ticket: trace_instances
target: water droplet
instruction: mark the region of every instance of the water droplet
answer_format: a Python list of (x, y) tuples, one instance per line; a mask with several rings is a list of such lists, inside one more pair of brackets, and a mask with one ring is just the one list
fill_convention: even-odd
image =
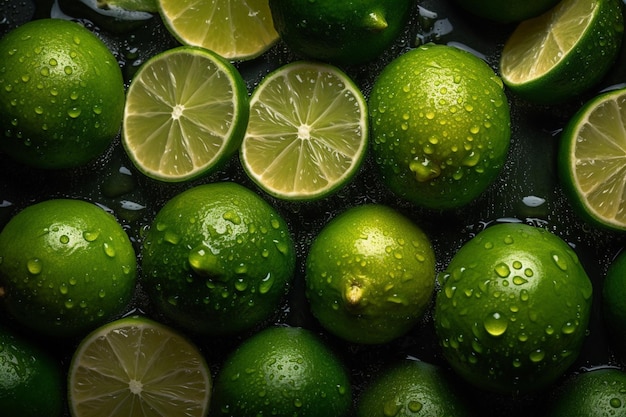
[(29, 273), (33, 275), (37, 275), (41, 273), (42, 269), (42, 263), (40, 259), (38, 258), (33, 258), (27, 261), (27, 269)]
[(112, 258), (116, 256), (116, 252), (114, 247), (109, 244), (110, 243), (104, 242), (103, 245), (104, 252), (108, 257)]
[(502, 278), (505, 278), (509, 276), (511, 272), (509, 267), (507, 264), (503, 263), (499, 263), (499, 264), (495, 266), (494, 270), (497, 275)]
[(270, 291), (272, 287), (275, 280), (273, 275), (270, 273), (268, 273), (265, 278), (262, 279), (259, 285), (259, 292), (260, 294), (264, 294)]
[(98, 297), (102, 299), (103, 298), (106, 296), (106, 291), (104, 289), (100, 289), (98, 293)]
[(168, 243), (175, 245), (179, 243), (180, 241), (180, 236), (176, 233), (169, 231), (168, 231), (164, 233), (164, 235), (163, 240)]
[(74, 118), (74, 119), (79, 117), (81, 113), (82, 112), (80, 108), (76, 107), (74, 107), (69, 109), (68, 109), (67, 113), (69, 117)]
[(490, 335), (495, 336), (500, 336), (506, 332), (508, 325), (508, 320), (498, 312), (494, 312), (486, 317), (484, 321), (483, 325), (485, 329)]
[(222, 216), (223, 219), (228, 221), (236, 225), (242, 224), (241, 223), (241, 217), (234, 211), (226, 211)]
[(532, 351), (529, 355), (530, 360), (535, 363), (541, 362), (545, 357), (545, 353), (544, 351), (540, 349), (535, 349), (537, 350)]
[(64, 244), (68, 244), (70, 240), (69, 236), (65, 235), (61, 235), (59, 239), (60, 243)]
[(67, 284), (65, 283), (61, 283), (59, 287), (59, 292), (64, 295), (68, 294), (69, 290), (69, 288)]
[(552, 258), (555, 263), (561, 270), (566, 271), (567, 269), (567, 264), (566, 259), (565, 259), (558, 254), (554, 252), (552, 254)]
[(615, 397), (613, 398), (611, 398), (609, 402), (610, 406), (614, 408), (620, 408), (622, 405), (622, 403), (620, 399)]
[(188, 261), (193, 271), (201, 276), (205, 277), (218, 278), (223, 275), (223, 268), (219, 257), (211, 252), (205, 245), (201, 245), (189, 251), (188, 257)]
[(73, 73), (73, 69), (69, 66), (65, 66), (64, 69), (65, 74), (70, 75)]
[(99, 231), (91, 232), (85, 231), (87, 232), (83, 232), (83, 237), (86, 241), (91, 242), (95, 241), (99, 236)]

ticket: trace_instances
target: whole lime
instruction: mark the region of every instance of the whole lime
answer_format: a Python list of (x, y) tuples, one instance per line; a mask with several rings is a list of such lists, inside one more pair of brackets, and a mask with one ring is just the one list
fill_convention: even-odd
[(347, 65), (364, 63), (377, 57), (399, 37), (408, 21), (413, 2), (409, 0), (396, 0), (392, 2), (381, 0), (365, 0), (347, 1), (325, 0), (304, 1), (300, 0), (269, 0), (270, 8), (276, 31), (291, 50), (305, 57)]
[(0, 142), (0, 149), (21, 163), (45, 169), (70, 168), (86, 164), (104, 152), (120, 130), (125, 99), (124, 86), (121, 70), (116, 59), (104, 43), (90, 31), (75, 22), (59, 19), (38, 19), (25, 24), (13, 30), (0, 40)]
[(65, 392), (60, 362), (57, 361), (47, 353), (3, 326), (0, 329), (0, 402), (2, 406), (2, 415), (6, 417), (38, 417), (42, 416), (57, 417), (62, 415)]
[(441, 367), (419, 360), (407, 358), (390, 366), (377, 375), (366, 385), (357, 402), (357, 417), (416, 417), (439, 416), (467, 416), (471, 415), (468, 404), (461, 395), (450, 374)]
[(347, 415), (352, 403), (352, 393), (348, 374), (342, 363), (332, 350), (324, 344), (320, 338), (310, 331), (296, 327), (272, 327), (264, 330), (247, 339), (226, 359), (215, 380), (212, 401), (212, 416), (244, 417), (266, 415), (302, 417), (339, 417)]
[(568, 379), (553, 391), (552, 396), (548, 400), (546, 417), (565, 417), (582, 416), (589, 417), (622, 416), (626, 415), (626, 374), (623, 370), (616, 368), (597, 368), (581, 372)]
[(429, 239), (423, 231), (409, 219), (390, 207), (374, 204), (352, 207), (326, 225), (314, 240), (306, 260), (306, 294), (313, 314), (326, 329), (343, 339), (357, 343), (372, 344), (386, 343), (408, 332), (422, 317), (431, 300), (435, 284), (435, 256)]
[(537, 16), (546, 11), (558, 3), (558, 0), (514, 0), (509, 2), (505, 2), (497, 0), (455, 0), (463, 8), (476, 16), (496, 22), (505, 24), (519, 22)]
[(383, 181), (397, 195), (418, 205), (433, 209), (450, 209), (465, 205), (479, 197), (497, 177), (506, 160), (511, 136), (509, 105), (500, 79), (484, 61), (470, 53), (452, 46), (429, 44), (410, 51), (398, 57), (385, 67), (374, 83), (369, 99), (369, 106), (373, 155), (381, 170)]
[(621, 251), (611, 263), (608, 269), (602, 285), (602, 301), (603, 315), (609, 335), (619, 356), (622, 361), (626, 360), (626, 252)]
[(545, 229), (520, 223), (504, 223), (488, 227), (466, 243), (458, 251), (440, 277), (441, 288), (436, 299), (434, 318), (436, 333), (444, 356), (456, 372), (470, 383), (483, 389), (504, 393), (531, 392), (545, 387), (560, 377), (577, 358), (586, 335), (591, 306), (592, 285), (574, 250), (559, 237)]
[(27, 207), (11, 218), (0, 234), (0, 302), (17, 321), (28, 328), (47, 335), (64, 337), (80, 335), (122, 313), (132, 298), (135, 288), (137, 263), (133, 246), (127, 234), (114, 217), (96, 205), (85, 201), (70, 199), (53, 199), (34, 204)]
[(182, 327), (195, 333), (214, 334), (234, 334), (248, 330), (266, 320), (274, 313), (285, 295), (295, 269), (295, 246), (285, 221), (278, 212), (257, 194), (245, 187), (233, 182), (221, 182), (195, 186), (173, 197), (158, 212), (145, 236), (142, 251), (142, 265), (145, 287), (155, 307), (168, 318)]

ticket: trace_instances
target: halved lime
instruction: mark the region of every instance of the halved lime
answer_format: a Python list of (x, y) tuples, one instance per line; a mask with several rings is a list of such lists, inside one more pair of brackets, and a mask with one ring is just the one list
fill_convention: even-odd
[(269, 194), (287, 200), (311, 200), (327, 196), (346, 184), (354, 175), (360, 166), (367, 149), (368, 121), (366, 102), (360, 90), (348, 76), (335, 66), (316, 62), (298, 61), (283, 66), (266, 76), (252, 94), (250, 105), (250, 118), (246, 134), (241, 146), (241, 161), (249, 177)]
[(572, 118), (562, 133), (558, 158), (559, 170), (564, 187), (569, 194), (574, 205), (587, 220), (610, 229), (626, 231), (626, 129), (626, 89), (620, 89), (602, 93), (585, 104)]
[(132, 81), (128, 90), (124, 113), (123, 134), (123, 144), (129, 156), (138, 169), (148, 176), (162, 181), (177, 182), (188, 180), (212, 172), (229, 159), (237, 150), (245, 132), (249, 111), (247, 87), (242, 77), (235, 67), (214, 52), (196, 47), (180, 46), (155, 56), (144, 63)]
[(181, 42), (186, 45), (205, 47), (217, 53), (230, 60), (247, 60), (257, 57), (271, 47), (278, 39), (278, 35), (274, 28), (268, 0), (158, 0), (160, 14), (168, 30)]
[(531, 101), (547, 103), (556, 103), (573, 97), (585, 91), (597, 83), (603, 77), (614, 62), (620, 48), (624, 29), (621, 2), (617, 0), (563, 0), (547, 12), (537, 17), (523, 21), (514, 31), (504, 45), (500, 62), (500, 68), (503, 81), (513, 92)]
[(69, 405), (72, 417), (103, 417), (107, 416), (158, 417), (202, 417), (206, 416), (209, 404), (212, 382), (207, 364), (197, 347), (177, 332), (159, 323), (137, 316), (123, 318), (105, 325), (93, 332), (83, 340), (72, 358), (68, 380)]

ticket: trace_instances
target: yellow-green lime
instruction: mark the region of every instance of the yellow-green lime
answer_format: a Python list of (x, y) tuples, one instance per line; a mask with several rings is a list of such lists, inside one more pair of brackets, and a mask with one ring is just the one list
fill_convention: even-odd
[(408, 21), (413, 4), (411, 0), (397, 0), (392, 2), (381, 0), (365, 0), (347, 1), (325, 0), (304, 1), (296, 0), (269, 0), (274, 25), (281, 38), (294, 53), (307, 58), (349, 65), (360, 64), (374, 59), (383, 53), (402, 33)]
[(626, 133), (623, 126), (626, 121), (626, 89), (619, 89), (602, 93), (585, 103), (570, 120), (561, 134), (558, 155), (558, 166), (561, 182), (577, 212), (587, 221), (594, 225), (618, 231), (626, 231), (626, 197), (623, 193), (625, 177), (626, 147)]
[(157, 0), (161, 17), (169, 30), (182, 44), (202, 47), (214, 51), (229, 60), (248, 60), (257, 57), (267, 50), (277, 41), (279, 36), (274, 27), (269, 6), (268, 0), (207, 0), (203, 1), (193, 0)]
[(457, 3), (464, 9), (477, 16), (497, 23), (508, 24), (521, 21), (535, 17), (545, 12), (557, 4), (560, 0), (515, 0), (508, 2), (497, 0), (456, 0)]
[(73, 355), (69, 369), (68, 382), (68, 400), (72, 417), (97, 417), (116, 416), (149, 417), (206, 417), (211, 397), (212, 380), (208, 366), (201, 351), (181, 333), (160, 323), (138, 316), (131, 316), (108, 323), (95, 330), (84, 338)]
[(577, 359), (586, 336), (592, 301), (592, 285), (576, 254), (568, 244), (548, 230), (520, 223), (501, 223), (486, 228), (462, 246), (439, 277), (440, 289), (437, 295), (434, 313), (435, 329), (443, 355), (452, 367), (464, 380), (481, 389), (508, 394), (521, 394), (539, 391), (556, 381)]
[(234, 334), (244, 332), (262, 324), (276, 312), (287, 290), (295, 269), (295, 247), (286, 222), (277, 211), (258, 195), (243, 186), (233, 182), (222, 182), (196, 186), (175, 196), (160, 209), (143, 241), (142, 256), (143, 283), (155, 308), (175, 323), (191, 332), (203, 334)]
[(554, 7), (541, 15), (521, 22), (512, 33), (504, 45), (500, 60), (500, 70), (503, 81), (511, 91), (527, 100), (540, 103), (554, 104), (574, 97), (586, 91), (598, 83), (614, 63), (621, 46), (624, 29), (624, 21), (622, 13), (622, 3), (618, 0), (563, 0)]
[(134, 249), (126, 232), (113, 216), (98, 206), (86, 201), (70, 199), (53, 199), (30, 205), (12, 217), (0, 233), (0, 303), (14, 319), (27, 328), (46, 335), (65, 337), (81, 335), (120, 314), (127, 308), (135, 289), (137, 263)]
[(333, 193), (348, 183), (359, 169), (367, 149), (368, 135), (367, 105), (362, 92), (348, 76), (335, 66), (316, 62), (298, 61), (283, 66), (266, 76), (253, 92), (250, 102), (250, 118), (240, 153), (240, 159), (249, 177), (266, 192), (278, 198), (289, 200), (311, 200), (325, 197)]
[(626, 252), (622, 250), (611, 262), (602, 285), (602, 310), (604, 321), (609, 337), (613, 343), (614, 349), (621, 361), (626, 361)]
[(383, 205), (371, 204), (354, 207), (345, 211), (325, 226), (313, 241), (306, 260), (306, 293), (313, 314), (328, 331), (348, 341), (366, 344), (379, 344), (388, 342), (405, 334), (420, 320), (430, 303), (435, 284), (435, 257), (430, 240), (417, 225), (394, 209)]
[(616, 368), (594, 368), (590, 370), (580, 372), (569, 378), (562, 384), (553, 390), (552, 395), (548, 398), (545, 417), (565, 417), (582, 416), (589, 417), (622, 416), (626, 415), (626, 374), (623, 370)]
[(91, 32), (76, 22), (58, 19), (38, 19), (22, 25), (0, 39), (0, 145), (0, 149), (19, 162), (35, 167), (49, 169), (72, 168), (86, 164), (101, 155), (109, 146), (120, 130), (124, 104), (124, 85), (121, 70), (116, 59), (104, 43)]
[(216, 377), (211, 410), (211, 416), (246, 417), (254, 416), (335, 417), (347, 416), (352, 403), (352, 393), (349, 376), (338, 356), (315, 334), (308, 330), (296, 327), (270, 327), (245, 340), (225, 361)]
[(125, 108), (122, 140), (126, 151), (137, 168), (149, 177), (166, 182), (181, 182), (209, 174), (224, 164), (238, 149), (245, 132), (249, 111), (247, 87), (241, 75), (234, 66), (212, 51), (195, 47), (181, 46), (161, 53), (151, 58), (143, 64), (134, 77), (128, 90)]
[(357, 401), (356, 417), (419, 417), (442, 416), (471, 416), (470, 409), (466, 401), (462, 396), (458, 386), (453, 383), (452, 374), (448, 373), (444, 368), (412, 358), (407, 358), (399, 362), (394, 363), (389, 367), (374, 375), (364, 388)]
[(498, 176), (507, 158), (511, 133), (509, 106), (501, 80), (485, 62), (471, 53), (451, 46), (428, 44), (401, 55), (386, 66), (376, 80), (369, 98), (369, 109), (372, 134), (372, 150), (381, 171), (384, 183), (397, 195), (415, 204), (432, 209), (449, 209), (464, 206), (479, 197)]
[(62, 374), (60, 361), (6, 327), (0, 326), (0, 402), (2, 406), (2, 415), (6, 417), (60, 417), (63, 411), (65, 392), (64, 380)]

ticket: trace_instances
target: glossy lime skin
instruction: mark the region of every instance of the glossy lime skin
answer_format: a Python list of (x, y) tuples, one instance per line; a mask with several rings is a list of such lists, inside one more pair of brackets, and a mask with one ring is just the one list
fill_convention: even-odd
[(365, 388), (357, 402), (357, 417), (387, 417), (392, 415), (395, 417), (470, 416), (471, 412), (465, 400), (459, 394), (458, 387), (452, 381), (452, 375), (440, 367), (414, 359), (404, 359), (374, 377)]
[(115, 57), (103, 42), (87, 29), (75, 22), (59, 19), (40, 19), (24, 24), (0, 39), (0, 142), (0, 149), (22, 163), (43, 169), (60, 169), (81, 166), (93, 160), (105, 151), (119, 132), (121, 126), (125, 96), (122, 72)]
[(439, 278), (441, 287), (436, 299), (434, 318), (436, 333), (444, 356), (456, 372), (470, 383), (483, 389), (511, 394), (535, 391), (544, 388), (562, 375), (577, 358), (586, 334), (591, 308), (592, 284), (572, 248), (557, 236), (544, 229), (520, 223), (501, 223), (485, 229), (461, 247)]
[(244, 186), (231, 182), (221, 182), (196, 186), (181, 193), (169, 200), (157, 214), (145, 236), (142, 249), (143, 283), (155, 307), (170, 320), (190, 331), (203, 334), (233, 334), (243, 332), (261, 324), (275, 313), (287, 291), (295, 269), (295, 246), (285, 221), (277, 211), (258, 195)]
[(122, 313), (129, 304), (135, 289), (137, 273), (137, 261), (133, 246), (126, 232), (113, 216), (96, 205), (82, 200), (66, 199), (52, 199), (28, 206), (13, 217), (0, 233), (0, 288), (4, 291), (0, 301), (9, 314), (26, 327), (45, 335), (67, 337), (82, 335)]
[(544, 417), (565, 417), (582, 416), (589, 417), (622, 416), (626, 415), (626, 373), (622, 370), (615, 368), (599, 368), (581, 372), (568, 379), (560, 386), (554, 389), (552, 395), (548, 400), (548, 411)]
[(430, 44), (412, 50), (398, 57), (385, 67), (375, 82), (368, 101), (370, 117), (372, 151), (385, 184), (398, 196), (417, 205), (432, 209), (451, 209), (464, 206), (478, 198), (497, 177), (507, 158), (511, 133), (510, 110), (501, 80), (485, 62), (470, 53), (451, 46)]
[(345, 65), (360, 64), (375, 59), (399, 37), (408, 21), (412, 6), (411, 0), (397, 0), (393, 1), (379, 0), (338, 1), (334, 0), (269, 0), (270, 8), (275, 27), (281, 38), (296, 54), (309, 58)]
[(65, 391), (60, 363), (53, 358), (47, 353), (34, 346), (31, 342), (17, 335), (3, 325), (0, 329), (0, 404), (2, 404), (2, 415), (6, 417), (38, 417), (42, 416), (57, 417), (62, 415)]
[(435, 284), (435, 255), (429, 238), (416, 224), (392, 208), (377, 204), (370, 204), (351, 208), (345, 211), (324, 227), (311, 246), (306, 261), (306, 293), (313, 314), (327, 330), (348, 341), (366, 344), (378, 344), (385, 343), (405, 334), (421, 319), (431, 300)]
[(626, 361), (626, 252), (623, 251), (618, 254), (609, 267), (602, 285), (603, 313), (604, 320), (607, 326), (608, 333), (615, 345), (616, 351), (622, 361)]
[(340, 360), (322, 341), (318, 336), (306, 329), (294, 327), (270, 327), (247, 339), (227, 358), (216, 378), (211, 406), (211, 416), (247, 417), (256, 415), (306, 417), (337, 417), (346, 416), (352, 404), (352, 394), (349, 377)]

